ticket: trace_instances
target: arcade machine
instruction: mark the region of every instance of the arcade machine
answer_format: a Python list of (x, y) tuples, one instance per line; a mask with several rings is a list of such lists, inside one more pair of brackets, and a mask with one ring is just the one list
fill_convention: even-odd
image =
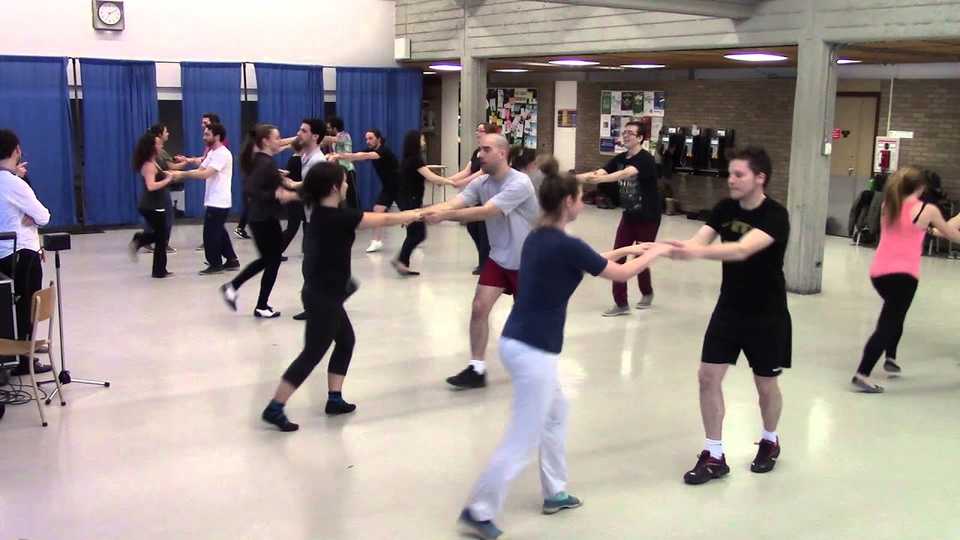
[(721, 177), (728, 177), (728, 152), (734, 148), (735, 140), (735, 134), (734, 130), (722, 129), (708, 129), (706, 135), (708, 141), (707, 154), (707, 165), (702, 171), (703, 174), (714, 175)]
[(661, 169), (661, 176), (665, 178), (671, 178), (675, 169), (679, 164), (679, 158), (680, 150), (683, 144), (685, 127), (666, 127), (661, 128), (657, 148)]
[(697, 168), (697, 164), (698, 158), (702, 159), (704, 155), (702, 149), (703, 144), (701, 130), (696, 125), (691, 128), (684, 131), (682, 141), (675, 171), (686, 174), (694, 174)]

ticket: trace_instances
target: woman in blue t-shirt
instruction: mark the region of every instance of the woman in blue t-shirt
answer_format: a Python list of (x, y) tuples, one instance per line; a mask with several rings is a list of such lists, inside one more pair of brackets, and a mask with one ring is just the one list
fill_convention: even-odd
[[(614, 281), (625, 282), (645, 270), (654, 259), (669, 253), (672, 248), (663, 244), (637, 244), (600, 254), (581, 240), (566, 234), (565, 226), (577, 218), (583, 207), (581, 188), (577, 180), (569, 175), (550, 174), (544, 180), (538, 193), (543, 214), (539, 226), (530, 233), (523, 246), (519, 274), (518, 294), (501, 336), (500, 357), (511, 376), (514, 388), (511, 417), (505, 436), (487, 467), (477, 482), (459, 519), (464, 531), (485, 538), (497, 538), (501, 533), (491, 520), (501, 511), (509, 482), (521, 472), (528, 462), (532, 452), (539, 447), (541, 476), (544, 497), (543, 512), (549, 514), (582, 505), (580, 500), (566, 493), (567, 476), (564, 446), (567, 406), (558, 382), (557, 365), (562, 346), (567, 304), (586, 272)], [(629, 255), (636, 257), (625, 264), (614, 262)]]

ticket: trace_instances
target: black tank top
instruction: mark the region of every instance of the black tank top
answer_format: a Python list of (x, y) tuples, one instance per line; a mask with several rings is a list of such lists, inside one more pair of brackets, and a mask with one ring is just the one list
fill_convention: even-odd
[[(140, 198), (138, 207), (142, 210), (149, 210), (153, 211), (160, 210), (165, 210), (171, 202), (169, 190), (169, 186), (166, 186), (160, 190), (151, 191), (145, 188)], [(158, 169), (156, 176), (156, 181), (161, 181), (167, 178), (167, 173)]]

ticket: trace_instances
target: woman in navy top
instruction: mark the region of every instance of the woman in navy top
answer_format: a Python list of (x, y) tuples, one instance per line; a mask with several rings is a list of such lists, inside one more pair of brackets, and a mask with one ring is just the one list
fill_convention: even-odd
[[(518, 294), (501, 336), (500, 355), (503, 363), (510, 373), (514, 388), (511, 417), (505, 436), (474, 488), (460, 516), (460, 525), (466, 532), (486, 538), (497, 538), (501, 533), (491, 520), (501, 511), (509, 482), (524, 469), (533, 450), (539, 448), (544, 513), (552, 514), (561, 510), (580, 506), (581, 501), (566, 493), (567, 476), (564, 447), (567, 407), (557, 378), (557, 361), (562, 348), (567, 303), (581, 281), (585, 272), (614, 281), (625, 282), (646, 269), (655, 258), (670, 253), (671, 248), (663, 244), (637, 244), (600, 255), (581, 240), (566, 234), (565, 226), (577, 218), (583, 207), (581, 187), (573, 176), (551, 174), (544, 179), (539, 192), (542, 214), (540, 226), (530, 233), (523, 246), (519, 274)], [(614, 262), (629, 255), (636, 257), (623, 265)]]

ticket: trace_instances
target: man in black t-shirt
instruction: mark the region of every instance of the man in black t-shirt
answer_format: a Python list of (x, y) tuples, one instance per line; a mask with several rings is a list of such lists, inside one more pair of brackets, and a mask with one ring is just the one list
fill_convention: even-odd
[[(789, 235), (789, 217), (786, 208), (764, 195), (772, 172), (770, 158), (762, 148), (751, 147), (736, 152), (729, 163), (729, 180), (730, 198), (720, 202), (714, 209), (709, 220), (692, 239), (682, 242), (671, 242), (676, 248), (671, 257), (677, 259), (709, 259), (723, 261), (721, 293), (704, 338), (699, 376), (701, 413), (706, 435), (706, 443), (695, 467), (683, 476), (687, 484), (701, 484), (728, 474), (721, 438), (724, 409), (722, 381), (730, 365), (735, 364), (742, 350), (753, 371), (759, 398), (763, 427), (759, 449), (751, 467), (752, 472), (765, 473), (772, 470), (780, 453), (779, 439), (776, 431), (782, 408), (782, 398), (777, 379), (783, 369), (791, 367), (792, 327), (787, 304), (783, 263)], [(723, 240), (720, 245), (711, 245), (718, 236)]]
[[(627, 151), (617, 155), (601, 169), (576, 176), (582, 182), (596, 184), (618, 182), (620, 204), (624, 210), (616, 235), (614, 250), (636, 243), (652, 242), (656, 240), (662, 214), (658, 186), (657, 165), (652, 155), (641, 147), (644, 141), (640, 122), (628, 122), (622, 129), (623, 143)], [(613, 282), (612, 288), (615, 305), (602, 315), (609, 317), (625, 315), (630, 313), (626, 283)], [(646, 270), (638, 276), (638, 284), (642, 297), (636, 309), (649, 309), (654, 297), (650, 271)]]
[[(365, 140), (368, 147), (365, 152), (331, 154), (326, 157), (330, 161), (358, 161), (371, 160), (381, 182), (381, 191), (373, 210), (377, 213), (383, 213), (389, 210), (395, 202), (399, 204), (399, 165), (397, 157), (385, 144), (385, 140), (379, 129), (370, 129), (365, 134)], [(379, 252), (383, 247), (383, 236), (382, 229), (376, 228), (373, 233), (373, 238), (365, 252), (369, 253)]]

